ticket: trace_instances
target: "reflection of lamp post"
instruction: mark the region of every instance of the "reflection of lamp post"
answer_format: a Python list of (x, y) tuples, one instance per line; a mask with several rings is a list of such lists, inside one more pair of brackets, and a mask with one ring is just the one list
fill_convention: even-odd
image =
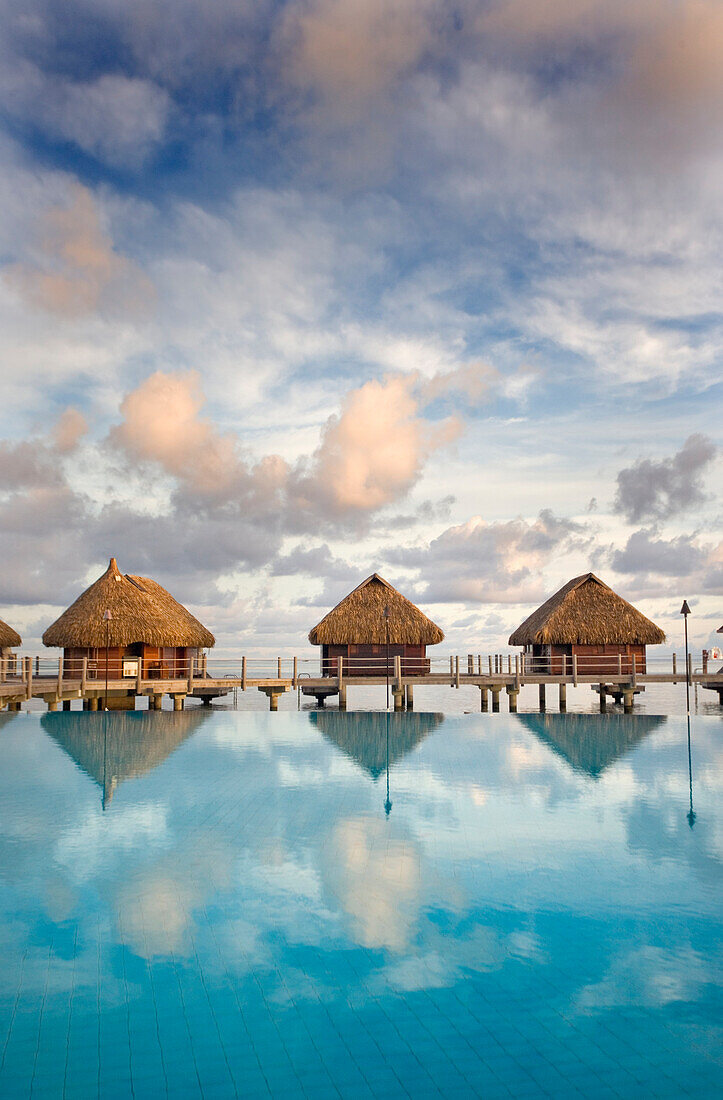
[(687, 720), (687, 732), (688, 754), (689, 776), (689, 811), (686, 816), (691, 830), (695, 823), (696, 815), (693, 809), (693, 794), (692, 771), (691, 740), (690, 717), (688, 713)]
[(386, 636), (386, 706), (388, 712), (390, 705), (390, 692), (389, 669), (389, 605), (387, 604), (384, 609), (384, 613)]
[(685, 659), (686, 665), (686, 693), (687, 715), (690, 716), (690, 686), (689, 667), (688, 644), (688, 637), (687, 618), (690, 613), (690, 609), (686, 599), (684, 599), (680, 614), (684, 616)]
[(686, 702), (687, 724), (687, 739), (689, 774), (689, 811), (686, 816), (691, 829), (693, 828), (696, 818), (693, 808), (692, 781), (692, 763), (690, 717), (690, 669), (688, 645), (688, 637), (687, 618), (690, 613), (690, 609), (686, 599), (684, 600), (681, 610), (684, 620), (685, 655), (686, 667)]
[(105, 671), (105, 694), (104, 709), (107, 709), (108, 697), (109, 662), (109, 645), (110, 623), (112, 617), (111, 610), (105, 609), (103, 616), (103, 620), (106, 625), (106, 638)]
[(389, 781), (389, 721), (390, 717), (389, 712), (387, 709), (386, 722), (386, 799), (384, 805), (386, 816), (388, 817), (392, 808), (392, 803), (390, 799)]

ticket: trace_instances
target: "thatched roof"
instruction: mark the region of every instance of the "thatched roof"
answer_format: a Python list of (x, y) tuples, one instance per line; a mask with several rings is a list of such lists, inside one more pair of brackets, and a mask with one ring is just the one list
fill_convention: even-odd
[(592, 573), (587, 573), (568, 582), (525, 620), (509, 638), (509, 645), (560, 644), (602, 645), (607, 644), (659, 644), (665, 641), (665, 633)]
[(0, 649), (11, 648), (22, 644), (22, 640), (20, 635), (0, 618)]
[(648, 715), (594, 714), (523, 714), (518, 716), (519, 721), (564, 759), (576, 770), (596, 779), (617, 760), (628, 753), (640, 742), (662, 726), (667, 720), (665, 716)]
[(375, 780), (386, 771), (387, 759), (390, 766), (410, 753), (427, 737), (439, 727), (445, 718), (442, 714), (419, 712), (395, 713), (383, 712), (357, 712), (349, 713), (320, 710), (309, 713), (309, 718), (324, 736), (371, 775)]
[(177, 712), (164, 711), (92, 714), (87, 712), (49, 713), (41, 716), (41, 725), (87, 775), (103, 789), (103, 802), (107, 805), (120, 782), (142, 776), (162, 764), (209, 716), (209, 711), (199, 707)]
[(308, 634), (312, 645), (385, 644), (387, 639), (387, 625), (384, 614), (385, 608), (389, 606), (388, 639), (392, 645), (426, 645), (440, 643), (444, 637), (443, 631), (413, 604), (378, 574), (374, 573), (364, 581), (331, 610)]
[(115, 558), (111, 558), (107, 571), (84, 592), (44, 633), (43, 641), (46, 646), (73, 647), (102, 647), (106, 645), (106, 624), (102, 618), (106, 609), (111, 611), (108, 645), (122, 646), (143, 642), (151, 645), (170, 646), (209, 647), (215, 645), (215, 638), (193, 615), (156, 582), (149, 579), (120, 573)]

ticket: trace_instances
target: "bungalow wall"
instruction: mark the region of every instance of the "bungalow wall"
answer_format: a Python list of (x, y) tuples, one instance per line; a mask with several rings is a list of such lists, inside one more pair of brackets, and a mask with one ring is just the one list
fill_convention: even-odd
[(351, 676), (393, 676), (395, 671), (395, 657), (400, 656), (402, 675), (420, 675), (430, 672), (430, 660), (426, 656), (426, 645), (392, 644), (387, 648), (386, 644), (350, 644), (326, 645), (322, 646), (322, 676), (338, 676), (338, 659), (342, 656), (344, 671)]
[[(144, 643), (136, 643), (120, 647), (112, 646), (107, 648), (108, 680), (135, 679), (134, 662), (140, 662), (140, 672), (143, 679), (180, 679), (188, 677), (191, 664), (197, 669), (199, 650), (195, 647), (163, 647), (151, 646)], [(74, 647), (64, 649), (64, 660), (63, 675), (65, 679), (77, 679), (81, 678), (83, 658), (87, 659), (87, 676), (89, 680), (106, 680), (106, 647)], [(128, 675), (124, 677), (124, 670)]]
[(577, 656), (577, 669), (580, 676), (612, 676), (620, 674), (627, 675), (632, 674), (634, 656), (636, 673), (646, 672), (646, 646), (639, 644), (607, 644), (603, 645), (561, 644), (539, 645), (525, 646), (525, 657), (526, 665), (530, 670), (541, 674), (558, 675), (564, 674), (571, 675), (573, 670), (573, 656)]

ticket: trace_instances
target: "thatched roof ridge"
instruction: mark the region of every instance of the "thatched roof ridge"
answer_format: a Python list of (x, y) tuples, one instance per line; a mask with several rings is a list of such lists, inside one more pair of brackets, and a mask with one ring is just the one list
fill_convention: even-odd
[(106, 645), (106, 624), (102, 618), (106, 609), (112, 612), (107, 642), (112, 646), (122, 646), (142, 642), (152, 645), (207, 647), (215, 645), (215, 637), (159, 584), (146, 578), (121, 574), (113, 557), (105, 573), (78, 597), (75, 602), (43, 633), (43, 643), (47, 646), (72, 647), (102, 647)]
[(327, 614), (310, 632), (308, 637), (312, 645), (355, 644), (385, 644), (387, 637), (387, 623), (384, 616), (385, 607), (389, 607), (388, 627), (390, 644), (426, 645), (440, 643), (444, 638), (444, 632), (404, 596), (378, 574), (374, 573), (360, 584)]
[(0, 649), (11, 648), (22, 644), (22, 640), (20, 635), (4, 621), (0, 619)]
[(560, 644), (602, 645), (607, 644), (659, 644), (665, 642), (665, 633), (591, 572), (570, 580), (526, 619), (509, 638), (509, 645)]

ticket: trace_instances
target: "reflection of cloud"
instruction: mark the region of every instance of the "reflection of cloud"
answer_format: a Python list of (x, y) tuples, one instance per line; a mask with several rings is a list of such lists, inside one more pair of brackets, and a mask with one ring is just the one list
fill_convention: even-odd
[(402, 952), (406, 947), (419, 909), (421, 884), (420, 853), (412, 840), (402, 841), (390, 837), (388, 824), (375, 818), (359, 817), (340, 821), (334, 830), (328, 847), (329, 857), (326, 863), (327, 880), (351, 922), (352, 935), (361, 946)]
[(154, 864), (121, 883), (115, 893), (115, 906), (121, 939), (143, 958), (187, 953), (194, 922), (193, 910), (204, 905), (208, 896), (231, 885), (236, 853), (230, 844), (214, 834), (201, 834), (193, 837), (193, 843), (184, 850), (175, 849)]
[(583, 1011), (620, 1005), (659, 1008), (676, 1001), (689, 1001), (697, 999), (703, 986), (717, 983), (715, 970), (720, 970), (719, 966), (713, 968), (688, 945), (675, 952), (648, 944), (615, 958), (605, 977), (599, 982), (584, 987), (577, 998), (577, 1008)]
[(74, 821), (69, 829), (59, 835), (55, 848), (55, 860), (68, 870), (74, 883), (87, 881), (104, 870), (109, 860), (116, 858), (119, 853), (128, 853), (133, 850), (144, 852), (155, 849), (168, 847), (171, 842), (167, 819), (168, 811), (166, 806), (156, 803), (117, 808), (113, 815), (105, 815), (97, 809), (91, 809), (80, 822)]

